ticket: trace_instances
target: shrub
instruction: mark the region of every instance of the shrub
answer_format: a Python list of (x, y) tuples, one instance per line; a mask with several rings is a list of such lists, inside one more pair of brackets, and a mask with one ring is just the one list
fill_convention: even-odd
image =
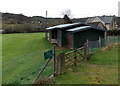
[(113, 30), (109, 30), (108, 33), (109, 36), (116, 35), (114, 36), (119, 35), (120, 35), (120, 29), (111, 29)]

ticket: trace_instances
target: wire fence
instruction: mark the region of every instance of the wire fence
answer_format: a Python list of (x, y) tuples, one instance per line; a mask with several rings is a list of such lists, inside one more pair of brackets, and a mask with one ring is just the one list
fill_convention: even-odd
[(114, 45), (112, 44), (120, 42), (120, 35), (116, 36), (109, 36), (105, 38), (99, 38), (99, 40), (93, 41), (88, 41), (89, 52), (90, 54), (95, 52), (101, 49), (102, 48), (106, 47), (110, 45)]

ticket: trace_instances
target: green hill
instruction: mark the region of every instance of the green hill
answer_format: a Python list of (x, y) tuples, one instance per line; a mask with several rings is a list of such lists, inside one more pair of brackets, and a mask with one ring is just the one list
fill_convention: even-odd
[[(52, 49), (52, 45), (44, 38), (44, 33), (27, 33), (23, 34), (3, 34), (2, 39), (2, 44), (3, 42), (2, 49), (2, 80), (3, 84), (31, 84), (46, 61), (44, 60), (43, 53), (48, 50), (51, 49)], [(45, 71), (43, 75), (44, 76), (50, 76), (53, 72), (53, 67), (51, 62), (50, 64), (46, 70)]]

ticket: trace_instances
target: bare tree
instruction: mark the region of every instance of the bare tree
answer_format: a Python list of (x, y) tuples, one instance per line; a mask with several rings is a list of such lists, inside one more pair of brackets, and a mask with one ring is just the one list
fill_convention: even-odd
[(66, 9), (61, 12), (61, 13), (64, 17), (66, 15), (70, 18), (72, 18), (72, 13), (71, 9)]

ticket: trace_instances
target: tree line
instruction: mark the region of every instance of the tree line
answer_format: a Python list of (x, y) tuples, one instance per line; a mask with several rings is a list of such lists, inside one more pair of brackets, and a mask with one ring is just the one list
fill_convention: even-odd
[(4, 25), (3, 29), (2, 27), (3, 31), (2, 33), (4, 34), (13, 33), (26, 33), (39, 32), (43, 32), (45, 27), (46, 26), (41, 25), (43, 26), (36, 26), (29, 23), (24, 23), (26, 24), (20, 24), (8, 25)]

